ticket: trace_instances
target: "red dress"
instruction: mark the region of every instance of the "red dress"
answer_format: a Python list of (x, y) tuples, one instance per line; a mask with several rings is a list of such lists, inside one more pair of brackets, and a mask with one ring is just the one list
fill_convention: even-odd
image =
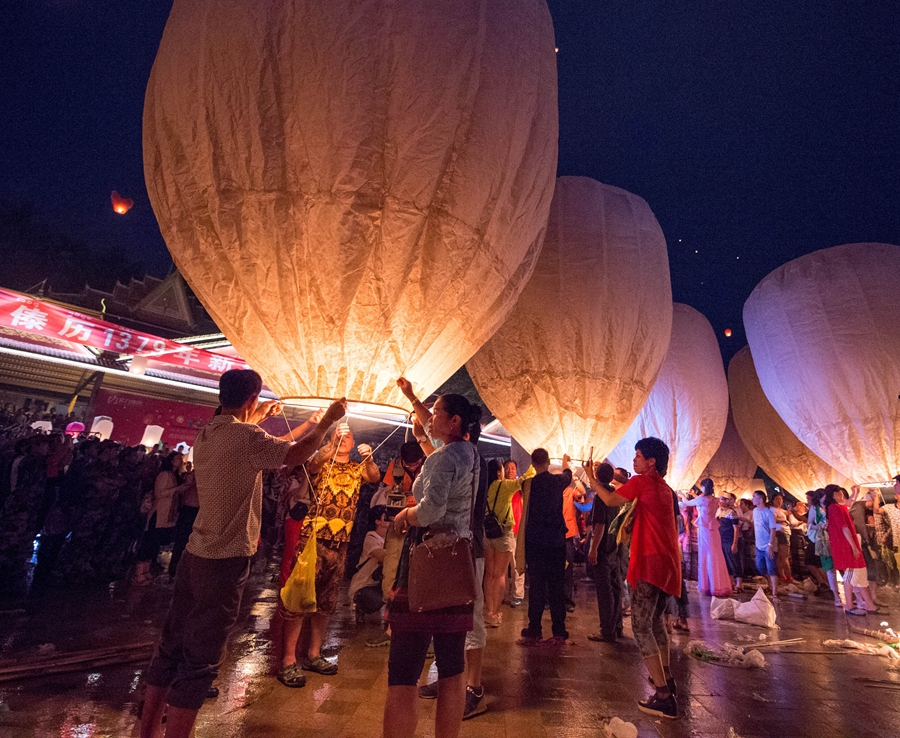
[(865, 562), (861, 552), (861, 548), (857, 542), (856, 557), (843, 531), (848, 528), (852, 537), (858, 542), (857, 533), (852, 519), (847, 509), (839, 503), (834, 503), (827, 508), (828, 532), (833, 560), (835, 568), (840, 570), (866, 568)]

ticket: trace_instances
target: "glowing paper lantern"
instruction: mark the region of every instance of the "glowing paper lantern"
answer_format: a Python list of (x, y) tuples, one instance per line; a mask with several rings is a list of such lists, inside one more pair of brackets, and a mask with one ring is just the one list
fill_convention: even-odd
[(466, 365), (481, 398), (514, 438), (528, 450), (544, 446), (554, 458), (567, 452), (574, 458), (585, 458), (592, 445), (599, 459), (612, 448), (639, 411), (653, 385), (668, 344), (671, 327), (672, 303), (665, 238), (646, 201), (630, 193), (583, 177), (561, 177), (557, 182), (545, 242), (537, 267), (506, 322)]
[(871, 243), (844, 245), (818, 251), (785, 264), (762, 280), (744, 304), (744, 321), (756, 371), (764, 393), (776, 411), (801, 442), (840, 473), (861, 483), (884, 482), (900, 471), (900, 251), (900, 246)]
[(140, 444), (146, 448), (150, 448), (160, 443), (164, 428), (156, 425), (147, 425)]
[(92, 422), (91, 433), (101, 440), (108, 440), (111, 436), (114, 426), (111, 416), (96, 416)]
[(352, 0), (277, 2), (230, 0), (175, 0), (149, 82), (144, 111), (144, 159), (149, 194), (163, 234), (177, 266), (225, 335), (279, 396), (339, 396), (384, 404), (402, 401), (394, 381), (402, 373), (426, 394), (452, 375), (504, 319), (532, 271), (540, 247), (554, 185), (558, 131), (554, 32), (545, 0), (499, 0), (495, 2)]
[(754, 489), (755, 477), (758, 463), (747, 450), (734, 424), (730, 411), (723, 436), (719, 447), (698, 479), (707, 477), (713, 480), (717, 494), (732, 493), (739, 497), (751, 495)]
[(735, 425), (746, 447), (757, 463), (778, 485), (797, 496), (802, 496), (806, 491), (823, 487), (828, 484), (835, 483), (848, 487), (849, 481), (816, 455), (796, 437), (769, 402), (760, 384), (749, 347), (745, 347), (732, 358), (728, 368), (728, 383)]
[(673, 489), (686, 490), (697, 482), (702, 472), (720, 445), (726, 427), (728, 412), (728, 386), (715, 333), (708, 320), (696, 310), (686, 305), (675, 303), (670, 345), (656, 381), (644, 406), (615, 449), (609, 453), (609, 460), (616, 466), (632, 469), (635, 442), (650, 435), (660, 438), (669, 446), (670, 456), (666, 480)]
[(133, 199), (121, 197), (118, 192), (114, 190), (111, 194), (111, 200), (113, 209), (117, 214), (124, 215), (133, 207), (134, 203)]
[(725, 328), (724, 335), (727, 337), (731, 337), (733, 333), (732, 330), (733, 329), (728, 328), (726, 330)]

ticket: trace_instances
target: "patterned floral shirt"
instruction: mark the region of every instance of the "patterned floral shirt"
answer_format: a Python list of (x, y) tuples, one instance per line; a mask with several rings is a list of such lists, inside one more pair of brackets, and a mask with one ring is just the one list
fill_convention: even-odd
[(305, 526), (315, 525), (317, 538), (343, 543), (348, 542), (352, 529), (365, 465), (354, 461), (331, 463), (329, 459), (315, 478), (315, 494), (310, 516)]

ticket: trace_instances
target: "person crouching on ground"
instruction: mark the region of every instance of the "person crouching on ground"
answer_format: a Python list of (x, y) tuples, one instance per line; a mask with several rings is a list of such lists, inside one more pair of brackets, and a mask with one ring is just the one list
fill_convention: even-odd
[(165, 738), (187, 738), (191, 734), (196, 717), (223, 661), (227, 637), (237, 621), (241, 601), (260, 533), (262, 512), (262, 471), (305, 462), (318, 447), (328, 427), (346, 413), (346, 399), (334, 401), (315, 430), (293, 445), (291, 432), (277, 439), (259, 428), (257, 423), (281, 411), (276, 401), (257, 403), (263, 383), (259, 374), (251, 370), (229, 370), (221, 376), (219, 386), (220, 413), (196, 434), (194, 456), (199, 512), (176, 575), (172, 602), (161, 637), (145, 676), (146, 688), (141, 720), (141, 738), (162, 737), (162, 719), (165, 703), (169, 705), (165, 730)]
[(631, 500), (635, 501), (630, 561), (627, 578), (633, 589), (632, 606), (632, 625), (635, 637), (656, 691), (650, 698), (638, 702), (639, 709), (647, 714), (676, 719), (675, 682), (670, 669), (668, 634), (663, 619), (669, 596), (680, 596), (682, 587), (680, 552), (673, 508), (674, 493), (663, 478), (668, 469), (669, 449), (661, 439), (650, 437), (639, 440), (635, 447), (634, 468), (635, 476), (612, 493), (596, 479), (592, 458), (583, 464), (593, 489), (606, 505), (621, 505)]

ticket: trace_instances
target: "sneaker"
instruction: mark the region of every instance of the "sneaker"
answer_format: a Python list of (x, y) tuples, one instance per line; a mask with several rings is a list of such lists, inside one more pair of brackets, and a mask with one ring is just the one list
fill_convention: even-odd
[(306, 678), (302, 671), (301, 665), (295, 663), (282, 667), (278, 675), (278, 680), (287, 687), (294, 688), (301, 688), (305, 686), (306, 682)]
[(485, 622), (485, 626), (489, 628), (499, 628), (501, 624), (501, 618), (499, 614), (489, 614), (484, 617)]
[(670, 719), (677, 719), (677, 706), (675, 698), (670, 695), (663, 699), (655, 694), (645, 700), (637, 702), (639, 710), (647, 714)]
[(336, 675), (338, 671), (338, 666), (330, 662), (320, 655), (311, 659), (305, 659), (302, 664), (302, 669), (320, 674), (329, 676)]
[[(434, 682), (418, 687), (418, 696), (422, 699), (436, 699), (438, 694), (438, 682), (434, 680)], [(467, 704), (468, 702), (468, 693), (467, 695)]]
[(466, 690), (466, 697), (464, 714), (462, 719), (466, 720), (486, 712), (486, 703), (483, 702), (484, 692), (483, 686), (480, 689), (480, 694), (477, 693), (473, 687), (467, 685)]
[(366, 648), (378, 648), (390, 646), (391, 638), (386, 632), (382, 631), (379, 634), (367, 640), (365, 644)]
[(523, 599), (521, 598), (513, 598), (510, 603), (510, 607), (513, 608), (517, 608), (523, 605)]

